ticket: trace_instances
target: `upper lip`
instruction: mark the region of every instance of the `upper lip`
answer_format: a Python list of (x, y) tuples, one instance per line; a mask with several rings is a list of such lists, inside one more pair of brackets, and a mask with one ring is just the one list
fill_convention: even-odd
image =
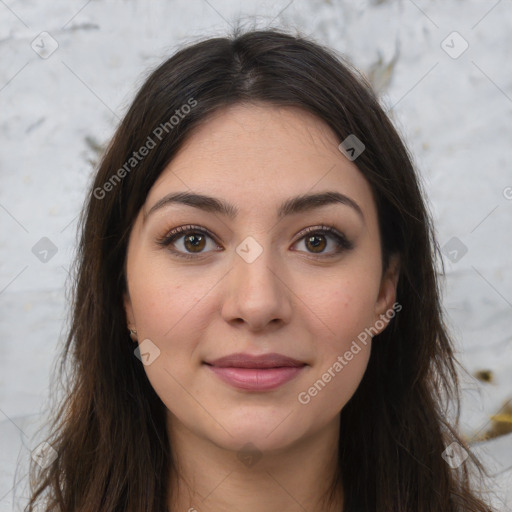
[(206, 361), (207, 364), (217, 367), (257, 368), (299, 367), (307, 364), (300, 361), (277, 353), (273, 353), (261, 355), (253, 355), (241, 353), (236, 353), (219, 358), (212, 361)]

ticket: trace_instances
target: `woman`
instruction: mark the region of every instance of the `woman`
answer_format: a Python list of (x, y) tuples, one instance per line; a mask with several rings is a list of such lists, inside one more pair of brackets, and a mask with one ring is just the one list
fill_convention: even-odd
[(445, 398), (457, 399), (456, 363), (443, 319), (435, 265), (439, 252), (418, 178), (402, 142), (366, 82), (329, 50), (303, 38), (268, 29), (207, 40), (184, 48), (154, 71), (141, 88), (103, 157), (83, 212), (71, 328), (63, 356), (72, 358), (73, 386), (57, 414), (50, 443), (58, 457), (35, 475), (30, 508), (46, 495), (48, 510), (70, 511), (320, 511), (367, 512), (488, 511), (469, 484), (470, 464), (482, 469), (445, 417)]

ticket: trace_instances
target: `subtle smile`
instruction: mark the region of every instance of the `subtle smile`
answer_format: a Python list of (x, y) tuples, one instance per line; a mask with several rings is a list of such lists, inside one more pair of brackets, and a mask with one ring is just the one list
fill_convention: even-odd
[(205, 362), (206, 366), (220, 378), (227, 383), (237, 388), (250, 391), (266, 391), (278, 388), (298, 375), (308, 364), (276, 353), (256, 356), (239, 353), (217, 359), (211, 362)]

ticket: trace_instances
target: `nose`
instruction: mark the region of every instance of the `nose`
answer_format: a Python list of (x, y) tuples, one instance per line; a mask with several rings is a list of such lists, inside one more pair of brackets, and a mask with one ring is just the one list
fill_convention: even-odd
[(287, 279), (281, 265), (270, 254), (270, 250), (264, 250), (257, 259), (249, 263), (237, 254), (234, 255), (232, 271), (226, 276), (225, 287), (225, 297), (222, 307), (222, 317), (231, 324), (245, 324), (250, 331), (259, 331), (279, 328), (290, 322), (292, 314), (292, 304), (293, 292), (287, 283)]

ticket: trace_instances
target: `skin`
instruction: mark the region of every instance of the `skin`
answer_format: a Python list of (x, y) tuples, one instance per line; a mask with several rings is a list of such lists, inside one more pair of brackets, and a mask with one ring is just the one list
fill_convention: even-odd
[[(218, 111), (195, 131), (152, 187), (130, 235), (126, 262), (128, 290), (124, 303), (129, 327), (137, 329), (138, 342), (148, 339), (161, 350), (158, 358), (144, 367), (151, 384), (168, 409), (167, 424), (175, 466), (169, 486), (173, 495), (168, 505), (178, 511), (321, 511), (340, 510), (344, 491), (339, 484), (333, 508), (326, 508), (321, 500), (335, 473), (340, 411), (355, 392), (366, 370), (371, 346), (371, 339), (326, 386), (306, 404), (299, 403), (298, 394), (308, 390), (366, 328), (373, 326), (395, 302), (399, 260), (392, 258), (390, 268), (383, 273), (376, 206), (369, 184), (358, 169), (338, 149), (339, 140), (325, 123), (307, 112), (292, 107), (280, 108), (263, 104), (240, 104)], [(276, 352), (308, 364), (293, 380), (272, 391), (256, 392), (236, 389), (218, 378), (203, 362), (237, 352), (260, 354)], [(360, 206), (364, 219), (352, 208), (339, 202), (277, 219), (277, 208), (288, 197), (335, 190), (349, 197)], [(169, 204), (148, 214), (149, 210), (166, 195), (180, 190), (205, 194), (233, 203), (239, 210), (235, 219), (186, 205)], [(174, 228), (190, 224), (209, 229), (217, 239), (207, 237), (198, 254), (181, 236), (166, 248), (156, 242)], [(329, 234), (320, 236), (320, 256), (307, 241), (309, 235), (296, 236), (305, 228), (324, 225), (334, 225), (355, 246), (336, 255), (336, 242)], [(264, 251), (249, 264), (235, 250), (250, 235)], [(252, 443), (259, 457), (246, 464), (239, 457), (247, 443)], [(173, 255), (172, 248), (195, 257), (189, 261)]]

